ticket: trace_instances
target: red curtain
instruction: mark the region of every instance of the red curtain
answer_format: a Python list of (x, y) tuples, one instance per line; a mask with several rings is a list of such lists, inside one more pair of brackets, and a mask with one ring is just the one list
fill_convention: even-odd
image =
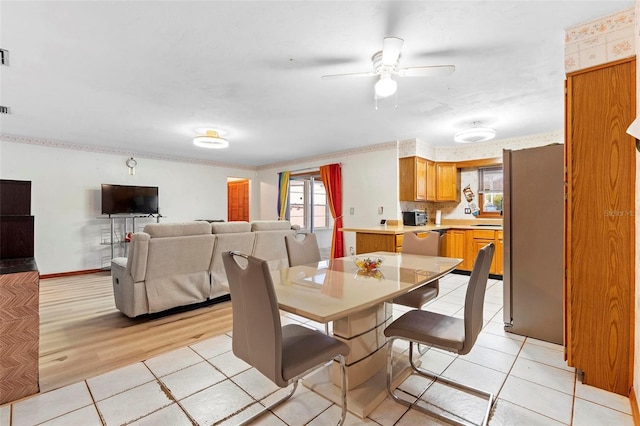
[(328, 202), (332, 216), (334, 220), (334, 224), (331, 249), (331, 259), (342, 257), (344, 256), (343, 232), (339, 230), (342, 226), (342, 193), (341, 170), (340, 164), (331, 164), (320, 167), (320, 174), (326, 190)]

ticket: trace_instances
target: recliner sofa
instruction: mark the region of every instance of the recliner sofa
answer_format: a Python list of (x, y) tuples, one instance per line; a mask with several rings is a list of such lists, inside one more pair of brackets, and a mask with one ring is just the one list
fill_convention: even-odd
[(165, 311), (172, 308), (204, 302), (222, 297), (229, 294), (226, 277), (221, 256), (224, 251), (236, 250), (267, 260), (272, 271), (288, 266), (284, 235), (296, 235), (297, 227), (292, 227), (288, 221), (218, 222), (195, 221), (186, 223), (147, 224), (142, 232), (134, 233), (130, 242), (128, 257), (112, 259), (111, 271), (116, 307), (127, 316), (132, 317)]

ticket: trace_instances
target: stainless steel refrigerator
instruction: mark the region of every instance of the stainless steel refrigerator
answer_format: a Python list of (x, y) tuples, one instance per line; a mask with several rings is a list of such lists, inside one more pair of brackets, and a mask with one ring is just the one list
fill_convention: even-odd
[(559, 344), (563, 344), (563, 276), (564, 232), (563, 228), (564, 212), (564, 145), (556, 144), (547, 146), (518, 150), (503, 150), (504, 184), (503, 210), (504, 214), (504, 313), (505, 331)]

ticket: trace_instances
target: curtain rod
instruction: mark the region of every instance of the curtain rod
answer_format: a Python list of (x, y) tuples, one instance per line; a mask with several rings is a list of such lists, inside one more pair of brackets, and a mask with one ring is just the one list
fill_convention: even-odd
[[(297, 173), (309, 171), (319, 171), (319, 168), (322, 166), (314, 166), (316, 167), (311, 167), (299, 169), (289, 170), (282, 170), (284, 171), (288, 171), (291, 173)], [(342, 163), (340, 162), (338, 163), (329, 163), (332, 164), (338, 164), (342, 167)], [(275, 172), (278, 173), (280, 172)]]

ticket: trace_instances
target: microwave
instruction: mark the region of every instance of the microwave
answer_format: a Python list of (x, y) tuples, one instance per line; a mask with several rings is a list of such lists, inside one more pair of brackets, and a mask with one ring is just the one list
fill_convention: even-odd
[(421, 211), (412, 211), (408, 212), (403, 212), (403, 225), (410, 226), (418, 226), (425, 225), (427, 221), (427, 216), (425, 212)]

